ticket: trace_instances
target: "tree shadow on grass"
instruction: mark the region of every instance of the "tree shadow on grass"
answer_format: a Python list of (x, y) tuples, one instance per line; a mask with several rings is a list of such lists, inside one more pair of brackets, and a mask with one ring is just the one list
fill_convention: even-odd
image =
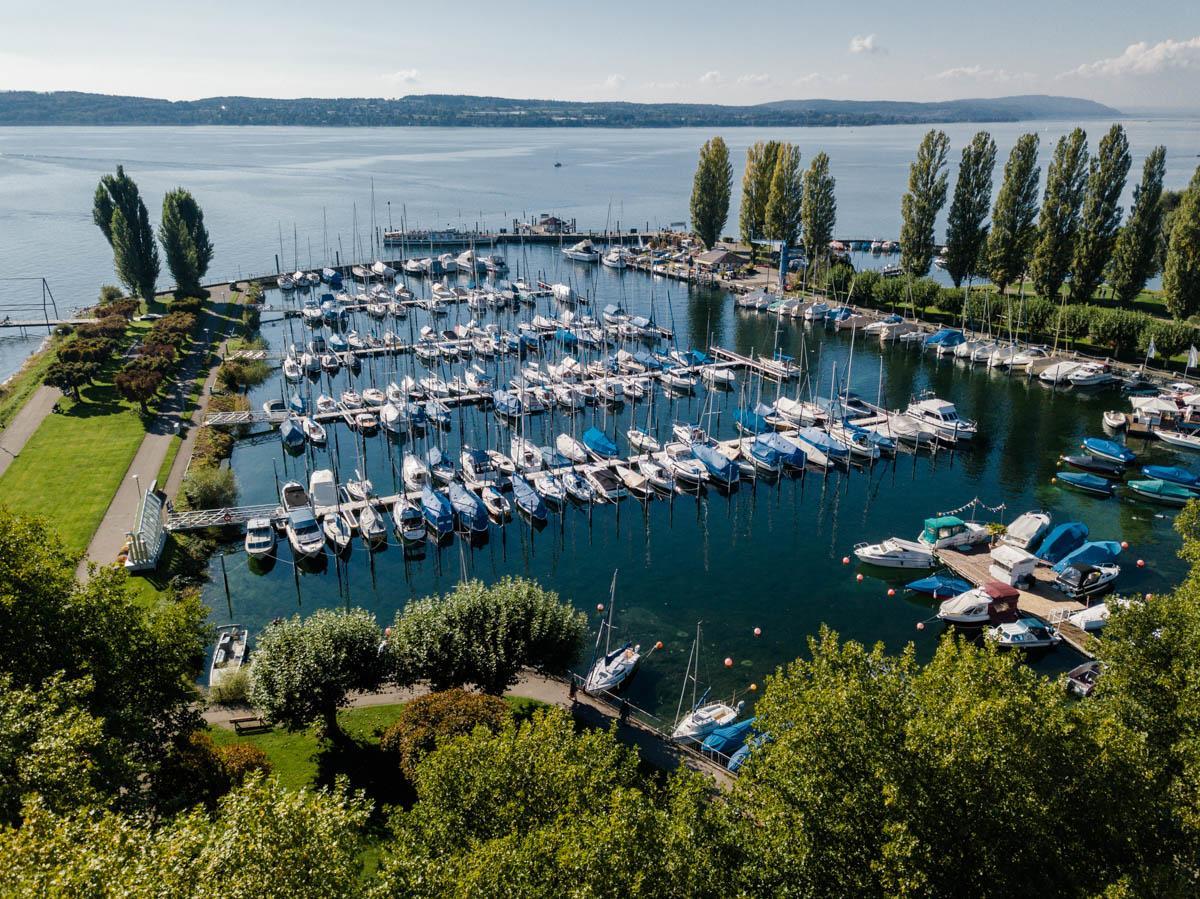
[(315, 785), (323, 787), (332, 787), (339, 776), (346, 776), (353, 790), (362, 790), (375, 804), (373, 815), (379, 823), (385, 820), (384, 807), (389, 805), (410, 808), (416, 798), (412, 786), (400, 771), (396, 758), (375, 744), (346, 737), (338, 741), (324, 740), (316, 756), (317, 770)]

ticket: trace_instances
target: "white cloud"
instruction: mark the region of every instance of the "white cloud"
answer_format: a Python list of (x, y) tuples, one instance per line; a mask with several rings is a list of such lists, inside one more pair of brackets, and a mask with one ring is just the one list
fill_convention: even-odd
[(745, 85), (764, 85), (770, 82), (771, 76), (766, 73), (749, 73), (738, 76), (737, 83)]
[(831, 75), (821, 72), (814, 72), (798, 77), (794, 80), (794, 84), (798, 86), (803, 86), (819, 84), (838, 84), (847, 82), (850, 77), (846, 74)]
[(386, 79), (395, 83), (406, 84), (412, 84), (418, 82), (420, 71), (414, 68), (401, 70), (385, 75)]
[(722, 82), (722, 76), (719, 70), (710, 70), (699, 77), (699, 83), (704, 84), (718, 84)]
[(1034, 76), (1030, 73), (1018, 73), (1010, 72), (1002, 68), (990, 68), (977, 64), (966, 66), (955, 67), (942, 71), (933, 77), (939, 80), (965, 80), (982, 81), (998, 83), (1007, 83), (1032, 80)]
[(1060, 76), (1096, 77), (1155, 74), (1169, 70), (1200, 68), (1200, 36), (1182, 41), (1168, 39), (1152, 45), (1143, 41), (1129, 45), (1120, 56), (1100, 60), (1082, 65)]
[(864, 36), (856, 35), (852, 38), (849, 44), (849, 52), (857, 54), (877, 54), (886, 53), (886, 49), (879, 43), (876, 35), (873, 33)]
[(614, 73), (609, 75), (605, 80), (604, 85), (607, 89), (619, 90), (625, 83), (626, 79), (624, 75)]

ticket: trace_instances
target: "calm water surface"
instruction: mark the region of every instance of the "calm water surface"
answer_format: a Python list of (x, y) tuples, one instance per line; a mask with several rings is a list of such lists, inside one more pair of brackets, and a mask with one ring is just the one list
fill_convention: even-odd
[[(979, 513), (982, 520), (1008, 519), (1029, 509), (1048, 508), (1057, 521), (1084, 520), (1096, 539), (1124, 539), (1133, 543), (1120, 584), (1123, 591), (1137, 593), (1167, 589), (1182, 573), (1169, 514), (1149, 505), (1084, 497), (1050, 485), (1058, 455), (1075, 449), (1083, 436), (1100, 433), (1101, 411), (1124, 402), (1113, 393), (1083, 394), (1048, 389), (1037, 383), (859, 339), (854, 346), (851, 380), (855, 390), (895, 408), (923, 389), (932, 389), (980, 422), (978, 445), (962, 452), (900, 456), (867, 469), (744, 485), (732, 495), (681, 496), (643, 506), (632, 500), (587, 510), (569, 506), (538, 533), (519, 521), (491, 530), (487, 542), (474, 548), (457, 541), (413, 559), (397, 542), (372, 555), (357, 544), (345, 564), (330, 557), (321, 572), (297, 570), (286, 547), (268, 570), (253, 569), (235, 545), (225, 559), (228, 600), (218, 558), (204, 596), (218, 621), (238, 620), (256, 630), (275, 617), (335, 605), (364, 606), (386, 623), (409, 599), (447, 590), (464, 574), (490, 581), (506, 573), (534, 576), (596, 618), (595, 603), (605, 602), (614, 569), (618, 569), (618, 621), (622, 635), (648, 646), (661, 639), (667, 646), (651, 658), (629, 690), (634, 703), (673, 714), (695, 623), (704, 620), (710, 680), (723, 693), (743, 689), (804, 649), (806, 640), (824, 622), (848, 637), (898, 648), (913, 639), (923, 655), (931, 652), (942, 627), (915, 628), (934, 613), (931, 605), (910, 597), (885, 595), (889, 584), (869, 574), (861, 585), (841, 560), (858, 541), (917, 534), (925, 517), (977, 498), (989, 506), (1008, 505), (1004, 514)], [(509, 256), (514, 266), (571, 279), (583, 289), (675, 325), (681, 345), (701, 344), (711, 332), (716, 343), (745, 351), (774, 345), (810, 362), (816, 395), (828, 395), (835, 366), (840, 378), (851, 364), (851, 337), (760, 314), (736, 312), (726, 295), (596, 267), (562, 266), (552, 248)], [(331, 428), (328, 448), (288, 457), (275, 433), (239, 442), (232, 459), (244, 503), (275, 502), (278, 480), (306, 480), (313, 468), (335, 467), (342, 479), (365, 467), (380, 494), (396, 491), (402, 453), (438, 442), (456, 460), (461, 444), (507, 448), (510, 434), (490, 413), (469, 408), (457, 414), (449, 431), (398, 443), (379, 435), (359, 442), (346, 428)], [(551, 444), (556, 434), (598, 425), (626, 448), (624, 433), (633, 420), (667, 438), (672, 420), (695, 420), (711, 408), (718, 437), (731, 437), (740, 392), (701, 393), (693, 397), (657, 400), (653, 409), (631, 403), (615, 413), (597, 407), (572, 417), (558, 413), (532, 418), (526, 430), (539, 444)], [(328, 393), (386, 382), (413, 369), (413, 359), (377, 361), (354, 380), (345, 372), (307, 388)], [(276, 348), (304, 337), (302, 325), (269, 324), (264, 332)], [(1077, 660), (1065, 649), (1034, 662), (1046, 671), (1064, 669)], [(286, 390), (276, 378), (252, 393), (254, 407)], [(1147, 454), (1155, 462), (1185, 461), (1156, 445)], [(512, 361), (500, 363), (501, 381), (511, 374)], [(1132, 565), (1139, 556), (1150, 564), (1143, 570)], [(721, 664), (726, 655), (736, 661), (729, 671)]]

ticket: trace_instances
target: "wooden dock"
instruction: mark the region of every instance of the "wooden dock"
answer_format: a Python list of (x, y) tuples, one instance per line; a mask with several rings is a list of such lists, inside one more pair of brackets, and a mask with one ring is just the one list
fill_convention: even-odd
[[(1069, 622), (1067, 616), (1086, 607), (1082, 603), (1066, 598), (1054, 588), (1055, 575), (1049, 566), (1040, 563), (1034, 572), (1032, 582), (1020, 590), (1018, 607), (1021, 611), (1054, 625), (1065, 642), (1090, 659), (1094, 657), (1092, 636)], [(940, 549), (936, 551), (937, 558), (957, 575), (978, 587), (993, 579), (988, 572), (991, 561), (989, 553), (983, 549), (968, 553), (953, 549)]]

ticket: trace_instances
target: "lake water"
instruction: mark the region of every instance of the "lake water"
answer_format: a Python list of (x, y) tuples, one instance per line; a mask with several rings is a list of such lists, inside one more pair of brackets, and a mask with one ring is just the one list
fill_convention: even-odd
[[(823, 622), (860, 641), (884, 640), (893, 650), (914, 639), (923, 655), (931, 653), (942, 628), (934, 623), (917, 632), (934, 607), (911, 596), (886, 597), (889, 584), (870, 573), (860, 585), (841, 560), (859, 541), (917, 534), (924, 518), (978, 498), (988, 506), (1008, 505), (1004, 513), (979, 512), (980, 520), (1008, 520), (1026, 510), (1046, 508), (1057, 521), (1084, 520), (1095, 538), (1130, 540), (1120, 587), (1126, 593), (1166, 590), (1183, 574), (1169, 512), (1124, 500), (1097, 500), (1051, 486), (1058, 455), (1075, 450), (1084, 436), (1099, 433), (1102, 410), (1125, 404), (1114, 391), (1087, 395), (923, 355), (914, 350), (858, 339), (853, 352), (852, 387), (871, 399), (880, 394), (891, 409), (930, 388), (980, 423), (977, 445), (966, 451), (898, 455), (871, 468), (744, 485), (729, 497), (713, 490), (700, 499), (680, 495), (644, 506), (632, 500), (587, 510), (569, 506), (536, 533), (518, 519), (504, 528), (492, 527), (485, 545), (428, 546), (418, 559), (405, 553), (394, 536), (385, 551), (370, 554), (357, 544), (344, 564), (330, 557), (320, 572), (297, 569), (286, 546), (268, 571), (250, 566), (236, 545), (224, 561), (228, 601), (218, 558), (204, 596), (218, 621), (236, 620), (257, 629), (275, 617), (332, 605), (364, 606), (386, 623), (411, 598), (449, 590), (463, 573), (489, 581), (508, 573), (534, 576), (591, 614), (607, 596), (614, 569), (618, 569), (618, 621), (622, 635), (648, 646), (661, 639), (667, 646), (650, 659), (629, 689), (633, 703), (672, 715), (697, 619), (704, 621), (709, 679), (721, 693), (744, 689), (805, 649), (805, 641)], [(593, 266), (565, 265), (554, 247), (537, 247), (509, 257), (514, 266), (573, 280), (580, 289), (675, 326), (681, 346), (715, 343), (744, 352), (778, 345), (812, 365), (815, 395), (828, 395), (834, 369), (843, 374), (851, 363), (851, 336), (735, 309), (725, 293)], [(232, 459), (244, 503), (275, 502), (278, 482), (306, 479), (313, 468), (333, 467), (342, 480), (365, 468), (381, 495), (395, 492), (403, 452), (437, 443), (455, 460), (462, 444), (507, 448), (511, 432), (489, 412), (469, 409), (456, 413), (450, 430), (400, 443), (378, 435), (359, 443), (345, 427), (331, 427), (329, 446), (295, 458), (284, 453), (276, 433), (238, 443)], [(597, 406), (573, 417), (558, 413), (530, 418), (526, 433), (539, 444), (552, 444), (556, 434), (600, 426), (627, 452), (624, 433), (633, 421), (643, 426), (652, 414), (643, 401), (613, 413)], [(660, 437), (668, 437), (673, 420), (696, 420), (711, 409), (717, 437), (730, 438), (741, 392), (701, 392), (690, 398), (658, 398), (651, 417)], [(357, 379), (345, 372), (305, 389), (333, 394), (349, 386), (381, 385), (421, 366), (408, 358), (365, 365)], [(295, 321), (267, 325), (263, 331), (275, 348), (303, 338), (304, 327)], [(1043, 670), (1063, 670), (1078, 660), (1062, 648), (1036, 661)], [(250, 396), (254, 409), (288, 389), (273, 379)], [(1156, 445), (1148, 450), (1150, 461), (1175, 463), (1176, 453)], [(514, 371), (510, 360), (499, 363), (500, 382)], [(419, 311), (410, 318), (413, 329), (427, 321)], [(762, 398), (773, 399), (776, 387), (766, 385)]]
[[(601, 129), (484, 129), (118, 128), (0, 128), (0, 311), (41, 303), (39, 282), (1, 279), (46, 277), (61, 312), (94, 302), (99, 285), (113, 281), (111, 251), (91, 220), (92, 196), (98, 179), (121, 162), (137, 181), (156, 221), (163, 193), (181, 184), (193, 191), (203, 207), (216, 250), (210, 273), (214, 280), (275, 271), (282, 237), (282, 267), (321, 265), (340, 247), (342, 260), (354, 255), (355, 243), (370, 248), (373, 180), (375, 224), (399, 225), (404, 209), (412, 226), (511, 227), (512, 220), (545, 212), (576, 219), (581, 228), (654, 228), (687, 220), (691, 179), (699, 146), (713, 133), (708, 129), (621, 130)], [(926, 126), (859, 128), (724, 129), (735, 167), (735, 190), (727, 233), (736, 232), (738, 188), (746, 147), (755, 140), (773, 138), (797, 143), (806, 162), (820, 149), (828, 152), (838, 184), (838, 235), (856, 238), (897, 237), (907, 169)], [(1168, 146), (1168, 187), (1185, 185), (1200, 155), (1200, 124), (1194, 119), (1126, 120), (1137, 174), (1145, 154), (1158, 143)], [(985, 127), (995, 136), (1002, 160), (1020, 134), (1033, 129), (1041, 135), (1043, 168), (1055, 139), (1076, 123), (1039, 122), (943, 126), (952, 139), (952, 162), (975, 131)], [(0, 339), (0, 379), (10, 373), (39, 341)], [(1083, 122), (1095, 142), (1109, 122)]]

